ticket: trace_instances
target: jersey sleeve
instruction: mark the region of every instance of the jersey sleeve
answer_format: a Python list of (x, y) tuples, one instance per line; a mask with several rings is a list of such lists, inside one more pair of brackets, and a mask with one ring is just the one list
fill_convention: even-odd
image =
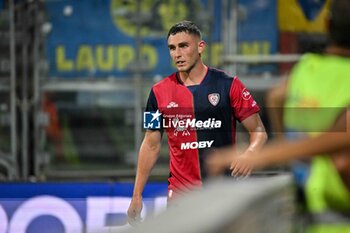
[(146, 112), (157, 111), (158, 109), (158, 105), (155, 95), (153, 91), (153, 87), (152, 90), (150, 92), (146, 106), (145, 112), (146, 110)]
[[(158, 111), (159, 109), (157, 100), (153, 90), (153, 87), (152, 90), (150, 92), (147, 102), (145, 110), (145, 112), (153, 112), (153, 113)], [(152, 130), (150, 131), (158, 130), (162, 132), (163, 131), (162, 126), (160, 123), (160, 128), (157, 129), (149, 128), (146, 130)], [(160, 116), (160, 122), (162, 122), (162, 116)]]
[(236, 77), (235, 76), (231, 85), (230, 94), (230, 102), (236, 119), (240, 122), (241, 122), (251, 115), (260, 111), (260, 108), (249, 92), (241, 81)]

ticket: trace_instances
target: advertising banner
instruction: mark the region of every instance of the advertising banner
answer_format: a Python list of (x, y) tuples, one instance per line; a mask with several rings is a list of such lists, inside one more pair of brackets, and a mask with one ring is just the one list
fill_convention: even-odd
[[(157, 75), (166, 76), (175, 71), (169, 56), (166, 39), (167, 33), (173, 23), (186, 19), (196, 22), (200, 27), (206, 41), (210, 42), (211, 56), (207, 63), (211, 66), (218, 66), (223, 50), (222, 37), (225, 30), (233, 30), (229, 28), (222, 29), (223, 22), (222, 11), (230, 9), (231, 1), (224, 10), (223, 0), (213, 1), (213, 5), (209, 6), (209, 0), (187, 0), (181, 1), (167, 0), (163, 1), (149, 0), (141, 1), (140, 14), (136, 14), (136, 1), (112, 0), (105, 0), (101, 1), (93, 0), (78, 1), (74, 0), (67, 0), (63, 1), (45, 1), (48, 20), (52, 26), (48, 34), (46, 47), (49, 64), (49, 76), (60, 78), (84, 78), (88, 77), (117, 78), (131, 77), (133, 69), (138, 68), (133, 62), (136, 57), (136, 32), (138, 20), (142, 20), (142, 26), (140, 31), (141, 43), (140, 55), (148, 69), (144, 76), (152, 76)], [(238, 53), (247, 55), (254, 54), (267, 54), (276, 53), (277, 47), (277, 37), (276, 0), (238, 0), (240, 11), (238, 34)], [(210, 9), (213, 9), (213, 15), (210, 14)], [(204, 54), (205, 61), (208, 54)]]
[[(0, 185), (1, 192), (0, 195), (0, 233), (79, 233), (99, 233), (108, 232), (112, 229), (117, 232), (120, 230), (124, 230), (129, 227), (126, 213), (131, 199), (133, 184), (129, 183), (4, 183)], [(166, 201), (167, 183), (151, 183), (146, 186), (143, 196), (144, 206), (141, 215), (143, 219), (154, 216), (164, 210), (166, 205)]]

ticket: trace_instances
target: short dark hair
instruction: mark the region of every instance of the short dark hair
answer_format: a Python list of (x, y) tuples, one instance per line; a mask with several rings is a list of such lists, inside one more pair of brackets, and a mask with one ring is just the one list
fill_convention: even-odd
[(348, 0), (333, 0), (331, 6), (330, 10), (329, 35), (330, 39), (335, 45), (343, 47), (350, 48), (350, 1)]
[(179, 22), (172, 26), (169, 31), (167, 37), (168, 39), (170, 35), (174, 35), (181, 32), (185, 32), (189, 34), (193, 34), (198, 36), (200, 38), (202, 37), (201, 32), (197, 25), (191, 21), (184, 20), (184, 21)]

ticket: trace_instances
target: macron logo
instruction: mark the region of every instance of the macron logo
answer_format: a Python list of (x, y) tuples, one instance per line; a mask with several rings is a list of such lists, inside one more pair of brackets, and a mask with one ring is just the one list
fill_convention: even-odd
[(167, 108), (177, 108), (178, 106), (179, 105), (175, 102), (170, 102), (167, 106)]
[(214, 141), (215, 140), (210, 140), (212, 141), (205, 141), (193, 142), (181, 143), (181, 150), (196, 149), (210, 148), (212, 145)]

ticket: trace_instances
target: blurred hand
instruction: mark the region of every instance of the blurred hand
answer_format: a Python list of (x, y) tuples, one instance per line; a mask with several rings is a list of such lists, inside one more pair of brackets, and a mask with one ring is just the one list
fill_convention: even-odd
[(214, 149), (208, 156), (205, 161), (205, 166), (208, 174), (212, 176), (215, 176), (220, 174), (224, 171), (230, 168), (231, 163), (233, 158), (235, 155), (234, 150), (230, 149)]
[(247, 151), (242, 154), (233, 158), (232, 159), (230, 167), (231, 173), (231, 175), (237, 178), (240, 178), (249, 176), (254, 168), (254, 157), (255, 157), (252, 152), (249, 152)]
[(209, 175), (215, 176), (220, 174), (228, 169), (232, 170), (231, 175), (237, 178), (248, 177), (255, 168), (255, 161), (254, 161), (256, 157), (254, 153), (255, 152), (247, 151), (239, 155), (235, 149), (231, 148), (227, 148), (223, 149), (217, 149), (212, 152), (207, 158), (205, 162), (207, 171)]
[(127, 212), (128, 216), (128, 223), (133, 226), (135, 226), (141, 222), (141, 212), (143, 207), (142, 198), (135, 198), (133, 197), (131, 201), (130, 205)]

